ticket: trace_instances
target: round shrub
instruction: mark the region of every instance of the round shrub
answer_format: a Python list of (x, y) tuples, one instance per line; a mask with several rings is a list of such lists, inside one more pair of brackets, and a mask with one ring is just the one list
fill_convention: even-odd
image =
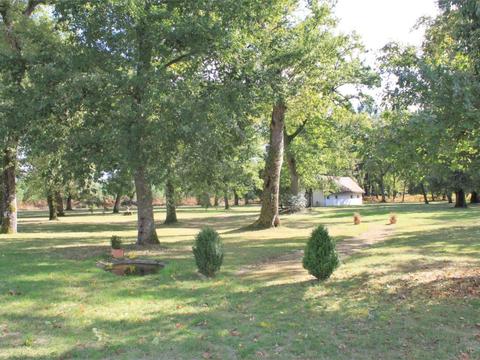
[(220, 236), (214, 229), (205, 226), (195, 238), (195, 243), (193, 247), (193, 251), (198, 271), (202, 274), (208, 277), (214, 277), (216, 272), (219, 270), (222, 264), (224, 255), (222, 242)]
[(329, 278), (333, 272), (339, 265), (339, 260), (335, 246), (335, 242), (330, 236), (327, 230), (324, 226), (320, 225), (313, 232), (306, 246), (303, 261), (303, 266), (308, 272), (319, 280), (325, 280)]

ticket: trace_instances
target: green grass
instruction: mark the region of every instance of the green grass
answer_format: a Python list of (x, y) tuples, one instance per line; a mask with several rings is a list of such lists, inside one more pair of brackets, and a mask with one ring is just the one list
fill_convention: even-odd
[[(54, 358), (107, 359), (402, 359), (480, 359), (480, 207), (472, 207), (467, 210), (452, 210), (447, 204), (372, 205), (359, 208), (316, 209), (310, 213), (283, 217), (283, 226), (278, 229), (256, 231), (244, 230), (258, 215), (258, 207), (239, 207), (227, 212), (212, 209), (184, 208), (179, 210), (180, 225), (157, 227), (163, 247), (141, 251), (132, 246), (130, 251), (167, 261), (167, 267), (158, 274), (142, 277), (119, 277), (94, 267), (96, 262), (107, 256), (111, 234), (119, 235), (128, 243), (133, 243), (136, 235), (135, 217), (76, 211), (56, 222), (48, 222), (44, 211), (22, 211), (18, 235), (0, 235), (0, 359), (50, 359)], [(272, 271), (265, 271), (271, 263), (303, 247), (314, 226), (325, 223), (338, 242), (384, 229), (390, 212), (398, 214), (398, 224), (393, 227), (389, 238), (344, 259), (342, 265), (327, 282), (318, 283), (298, 267), (278, 266)], [(194, 236), (204, 224), (213, 226), (224, 238), (226, 255), (221, 273), (214, 280), (202, 280), (196, 273), (191, 248)], [(354, 211), (361, 212), (363, 223), (359, 226), (352, 226)], [(163, 211), (158, 208), (157, 219), (163, 219)], [(238, 273), (245, 269), (249, 270), (246, 275)]]

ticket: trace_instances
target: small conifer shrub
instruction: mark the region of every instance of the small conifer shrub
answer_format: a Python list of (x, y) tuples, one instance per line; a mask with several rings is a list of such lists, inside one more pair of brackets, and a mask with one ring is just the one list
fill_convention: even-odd
[(122, 247), (122, 241), (120, 237), (115, 235), (112, 235), (111, 240), (111, 248), (114, 249), (121, 249)]
[(306, 246), (303, 261), (303, 266), (308, 272), (319, 280), (325, 280), (329, 278), (333, 272), (339, 265), (339, 258), (336, 249), (335, 241), (330, 236), (326, 228), (322, 225), (319, 225), (313, 232)]
[(208, 277), (214, 277), (215, 273), (219, 271), (223, 261), (224, 254), (222, 241), (218, 233), (213, 229), (205, 226), (195, 238), (195, 243), (193, 247), (193, 251), (198, 271), (202, 274)]

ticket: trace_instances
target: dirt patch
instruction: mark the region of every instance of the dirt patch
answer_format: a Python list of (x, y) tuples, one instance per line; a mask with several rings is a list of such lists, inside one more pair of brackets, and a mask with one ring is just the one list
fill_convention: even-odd
[(421, 296), (433, 299), (438, 299), (453, 298), (457, 299), (474, 298), (480, 298), (480, 269), (476, 268), (457, 269), (448, 269), (426, 272), (421, 272), (411, 276), (411, 279), (398, 289), (396, 295), (401, 298), (407, 298), (411, 296), (417, 297)]
[[(303, 250), (295, 250), (295, 251), (273, 257), (267, 258), (258, 263), (243, 267), (235, 274), (245, 278), (266, 281), (268, 285), (274, 285), (298, 282), (308, 280), (312, 278), (302, 265)], [(343, 240), (337, 244), (337, 250), (341, 258), (344, 259), (374, 244), (388, 239), (394, 233), (394, 227), (390, 226), (386, 226), (379, 229), (373, 229), (360, 235), (360, 236), (350, 239)]]

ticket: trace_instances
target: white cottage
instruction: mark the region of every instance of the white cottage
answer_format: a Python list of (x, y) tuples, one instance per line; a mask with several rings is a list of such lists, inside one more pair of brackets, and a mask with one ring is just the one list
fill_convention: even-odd
[(355, 206), (363, 204), (363, 198), (364, 190), (360, 187), (356, 181), (349, 177), (335, 177), (328, 177), (328, 179), (336, 190), (333, 192), (327, 192), (323, 190), (313, 190), (311, 201), (313, 207), (322, 207), (345, 206)]

